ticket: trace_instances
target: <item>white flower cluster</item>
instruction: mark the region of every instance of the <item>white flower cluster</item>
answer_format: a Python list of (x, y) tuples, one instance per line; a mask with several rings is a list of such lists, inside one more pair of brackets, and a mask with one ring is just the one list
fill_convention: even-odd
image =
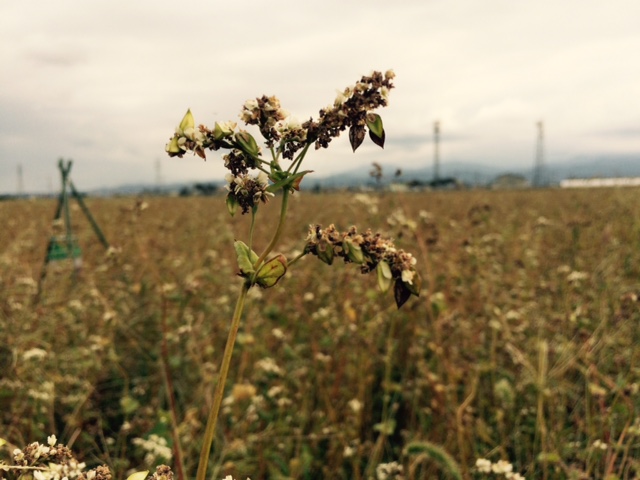
[(396, 462), (392, 462), (388, 463), (382, 463), (376, 466), (376, 474), (377, 480), (398, 480), (403, 479), (403, 466)]
[(145, 464), (150, 465), (157, 463), (158, 459), (171, 460), (172, 456), (172, 449), (167, 445), (167, 441), (166, 439), (155, 434), (150, 434), (148, 439), (140, 438), (134, 438), (131, 442), (135, 445), (140, 446), (143, 450), (147, 452), (145, 456)]
[(255, 367), (267, 373), (271, 373), (279, 376), (283, 374), (282, 370), (277, 364), (273, 358), (269, 357), (264, 358), (259, 360), (255, 363)]
[[(47, 438), (47, 445), (35, 442), (28, 445), (24, 450), (16, 449), (12, 452), (14, 461), (18, 465), (34, 467), (33, 476), (34, 480), (70, 480), (84, 476), (90, 476), (85, 474), (84, 470), (87, 464), (79, 462), (73, 457), (66, 458), (62, 452), (67, 448), (60, 445), (56, 446), (57, 440), (56, 435), (52, 435)], [(65, 460), (60, 460), (57, 456), (61, 456)]]
[[(53, 463), (53, 462), (48, 463), (48, 468), (43, 470), (34, 470), (33, 474), (34, 480), (70, 480), (83, 476), (83, 471), (86, 466), (85, 462), (79, 463), (74, 459), (70, 459), (68, 463), (62, 464)], [(90, 480), (91, 474), (95, 475), (95, 471), (89, 471), (86, 476)]]
[(518, 473), (513, 472), (513, 468), (512, 464), (504, 460), (500, 460), (494, 463), (487, 459), (481, 458), (477, 458), (475, 466), (477, 470), (482, 473), (492, 473), (498, 475), (503, 475), (505, 479), (514, 480), (525, 480), (523, 476)]

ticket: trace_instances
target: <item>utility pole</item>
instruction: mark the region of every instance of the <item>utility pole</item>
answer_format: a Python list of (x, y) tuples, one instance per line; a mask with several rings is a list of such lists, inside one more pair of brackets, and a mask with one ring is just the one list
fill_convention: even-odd
[(433, 178), (433, 183), (435, 184), (439, 181), (440, 177), (440, 158), (439, 151), (440, 129), (440, 121), (435, 121), (433, 126), (434, 146), (434, 155)]
[(18, 163), (17, 170), (17, 192), (18, 196), (22, 196), (24, 193), (24, 183), (22, 165)]
[(537, 130), (537, 139), (536, 143), (534, 167), (533, 174), (532, 185), (535, 187), (539, 187), (543, 186), (544, 151), (544, 126), (542, 121), (538, 121), (536, 124)]

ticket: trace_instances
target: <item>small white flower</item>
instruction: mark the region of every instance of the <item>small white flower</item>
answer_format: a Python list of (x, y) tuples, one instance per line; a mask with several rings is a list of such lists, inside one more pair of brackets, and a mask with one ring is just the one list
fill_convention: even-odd
[(494, 473), (501, 474), (507, 474), (513, 471), (513, 466), (508, 462), (504, 460), (499, 460), (499, 461), (493, 464), (492, 466), (492, 470)]
[(338, 93), (334, 101), (334, 106), (341, 106), (347, 99), (343, 92), (338, 92)]
[(401, 278), (404, 283), (413, 284), (413, 278), (415, 273), (413, 271), (409, 270), (403, 270), (401, 276)]
[(35, 360), (40, 360), (47, 356), (47, 352), (44, 350), (40, 348), (32, 348), (23, 353), (23, 359), (24, 361)]
[(576, 283), (586, 279), (590, 277), (587, 273), (579, 271), (572, 271), (567, 277), (567, 281), (571, 283)]
[(252, 111), (258, 109), (259, 105), (258, 104), (258, 100), (256, 99), (250, 99), (246, 101), (244, 105), (244, 108), (250, 111)]
[(361, 411), (362, 407), (362, 402), (355, 398), (349, 401), (348, 404), (351, 409), (354, 413), (357, 413)]
[(50, 435), (52, 436), (48, 436), (47, 441), (48, 445), (52, 447), (56, 445), (57, 441), (57, 439), (55, 435)]
[(608, 446), (607, 443), (603, 442), (602, 441), (598, 439), (599, 440), (595, 440), (592, 445), (593, 447), (594, 448), (602, 450), (607, 450)]
[(492, 464), (490, 460), (482, 458), (478, 458), (476, 461), (475, 465), (479, 472), (486, 473), (490, 473)]
[(256, 178), (256, 182), (262, 186), (268, 186), (269, 182), (268, 175), (264, 172), (260, 171)]

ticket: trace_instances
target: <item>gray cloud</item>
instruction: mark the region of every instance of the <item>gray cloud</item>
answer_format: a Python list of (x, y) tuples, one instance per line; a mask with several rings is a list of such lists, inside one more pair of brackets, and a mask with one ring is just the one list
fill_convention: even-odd
[(73, 0), (34, 8), (32, 2), (1, 2), (0, 9), (0, 61), (5, 67), (0, 78), (0, 192), (14, 192), (17, 164), (23, 165), (26, 185), (46, 185), (46, 176), (56, 176), (55, 163), (59, 156), (74, 158), (83, 189), (121, 182), (153, 181), (155, 164), (160, 158), (165, 181), (221, 178), (224, 172), (215, 153), (206, 163), (194, 159), (170, 160), (163, 155), (164, 144), (189, 106), (201, 123), (235, 119), (245, 99), (265, 94), (278, 94), (286, 108), (302, 120), (332, 101), (336, 92), (372, 69), (394, 68), (398, 76), (389, 107), (381, 112), (388, 135), (385, 151), (366, 146), (352, 155), (346, 137), (336, 140), (329, 152), (314, 152), (309, 167), (324, 175), (355, 166), (366, 168), (373, 161), (398, 165), (430, 159), (432, 121), (442, 121), (442, 157), (473, 161), (530, 163), (537, 120), (544, 120), (547, 131), (549, 156), (572, 155), (595, 149), (629, 153), (640, 150), (634, 138), (638, 123), (635, 99), (640, 98), (640, 62), (639, 3), (634, 0), (617, 0), (606, 8), (597, 0), (519, 2), (456, 0), (450, 2), (410, 1), (395, 4), (374, 0), (366, 3), (326, 0), (319, 9), (314, 3), (255, 2), (250, 13), (232, 3), (193, 1), (185, 11), (176, 12), (175, 2), (143, 0), (132, 2), (121, 0), (87, 2)]

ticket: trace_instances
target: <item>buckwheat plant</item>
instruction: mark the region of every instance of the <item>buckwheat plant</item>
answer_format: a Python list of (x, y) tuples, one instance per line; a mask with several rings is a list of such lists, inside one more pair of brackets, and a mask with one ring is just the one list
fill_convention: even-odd
[[(415, 269), (416, 260), (411, 254), (395, 247), (391, 240), (369, 230), (359, 234), (355, 226), (341, 232), (332, 226), (311, 225), (304, 247), (299, 255), (289, 260), (283, 254), (274, 254), (282, 233), (285, 222), (289, 197), (299, 189), (301, 180), (312, 171), (300, 169), (312, 145), (316, 150), (328, 147), (332, 140), (347, 130), (353, 152), (363, 143), (367, 130), (371, 140), (380, 147), (384, 147), (385, 135), (382, 119), (374, 110), (386, 106), (395, 74), (390, 70), (384, 73), (375, 71), (338, 93), (333, 103), (319, 111), (318, 118), (300, 122), (289, 116), (275, 96), (262, 96), (245, 102), (239, 115), (243, 124), (257, 126), (264, 140), (262, 147), (249, 132), (238, 127), (236, 121), (216, 122), (212, 128), (202, 125), (197, 126), (189, 109), (165, 148), (170, 157), (181, 157), (188, 152), (205, 159), (207, 151), (226, 150), (222, 158), (228, 171), (226, 204), (231, 216), (238, 211), (250, 215), (250, 232), (246, 243), (237, 239), (234, 243), (238, 265), (238, 273), (242, 281), (225, 348), (212, 406), (206, 426), (197, 474), (197, 480), (204, 480), (227, 375), (245, 301), (248, 290), (255, 287), (272, 288), (299, 258), (311, 254), (330, 266), (336, 258), (358, 265), (362, 273), (375, 272), (381, 291), (388, 291), (393, 284), (396, 303), (399, 309), (412, 295), (419, 295), (420, 278)], [(259, 253), (255, 250), (253, 233), (259, 206), (271, 200), (280, 193), (280, 215), (269, 242)]]
[[(21, 480), (113, 480), (113, 475), (108, 466), (102, 465), (88, 470), (85, 463), (77, 460), (68, 446), (58, 443), (55, 434), (47, 437), (47, 443), (32, 442), (22, 449), (16, 448), (12, 449), (11, 462), (7, 463), (0, 461), (0, 478), (5, 478)], [(149, 471), (136, 472), (129, 476), (126, 480), (175, 480), (171, 468), (165, 465), (158, 465), (154, 473), (149, 476)], [(0, 447), (6, 446), (6, 441), (0, 438)]]

